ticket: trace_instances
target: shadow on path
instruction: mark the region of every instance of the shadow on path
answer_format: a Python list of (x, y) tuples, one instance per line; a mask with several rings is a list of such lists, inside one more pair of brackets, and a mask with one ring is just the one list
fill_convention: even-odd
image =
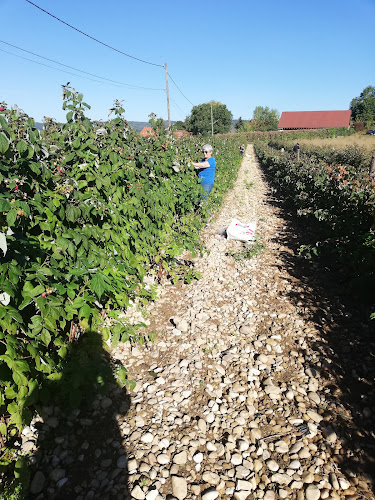
[[(70, 360), (59, 380), (52, 381), (43, 389), (45, 397), (52, 396), (53, 404), (41, 408), (42, 421), (37, 423), (38, 433), (37, 452), (32, 459), (31, 484), (27, 499), (78, 499), (125, 499), (130, 498), (128, 487), (128, 462), (124, 439), (119, 428), (130, 407), (130, 398), (125, 388), (121, 388), (116, 384), (113, 374), (115, 367), (109, 354), (103, 349), (101, 336), (95, 332), (89, 332), (73, 345)], [(94, 394), (90, 397), (93, 385), (95, 389)], [(71, 409), (73, 404), (80, 409)]]

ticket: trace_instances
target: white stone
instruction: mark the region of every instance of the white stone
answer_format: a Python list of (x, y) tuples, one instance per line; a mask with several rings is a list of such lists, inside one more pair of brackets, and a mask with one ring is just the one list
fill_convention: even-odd
[(154, 437), (151, 433), (147, 433), (143, 435), (142, 434), (141, 440), (143, 443), (147, 443), (148, 444), (152, 442), (154, 438)]
[(157, 456), (157, 460), (159, 464), (164, 465), (165, 465), (170, 462), (170, 457), (166, 454), (160, 454)]
[(138, 484), (132, 491), (131, 493), (132, 497), (133, 498), (137, 500), (143, 500), (146, 498), (144, 493)]
[(172, 476), (172, 493), (178, 500), (182, 500), (186, 498), (187, 494), (187, 483), (185, 478), (177, 476)]
[(320, 492), (319, 488), (315, 485), (309, 485), (306, 490), (305, 494), (306, 498), (306, 500), (319, 500), (320, 496)]

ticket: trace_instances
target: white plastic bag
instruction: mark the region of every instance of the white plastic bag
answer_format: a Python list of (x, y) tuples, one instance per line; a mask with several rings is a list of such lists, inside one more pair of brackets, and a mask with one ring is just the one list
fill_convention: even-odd
[(248, 241), (253, 241), (255, 237), (256, 225), (256, 220), (249, 223), (241, 223), (238, 219), (233, 219), (227, 229), (227, 239), (231, 240)]

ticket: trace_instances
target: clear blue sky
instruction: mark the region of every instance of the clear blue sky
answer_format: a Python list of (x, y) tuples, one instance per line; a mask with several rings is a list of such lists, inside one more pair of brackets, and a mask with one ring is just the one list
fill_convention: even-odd
[[(280, 111), (327, 110), (348, 109), (352, 98), (357, 97), (366, 86), (375, 84), (375, 63), (374, 40), (375, 0), (318, 0), (307, 2), (292, 0), (232, 0), (151, 1), (147, 0), (32, 0), (35, 4), (89, 35), (131, 56), (163, 66), (166, 61), (170, 75), (183, 94), (169, 80), (171, 120), (184, 120), (190, 113), (192, 106), (213, 100), (223, 102), (233, 114), (233, 118), (251, 119), (255, 106), (268, 106)], [(92, 106), (88, 116), (93, 119), (106, 119), (108, 110), (116, 99), (122, 99), (128, 120), (147, 121), (151, 111), (166, 120), (167, 110), (165, 90), (136, 89), (87, 79), (84, 74), (63, 67), (0, 42), (1, 71), (0, 84), (0, 102), (4, 100), (10, 106), (17, 105), (38, 122), (45, 116), (64, 121), (65, 114), (62, 110), (61, 85), (70, 81), (72, 86), (84, 94), (84, 100)], [(165, 89), (165, 68), (143, 63), (122, 55), (91, 40), (51, 17), (24, 0), (0, 0), (1, 25), (0, 40), (56, 61), (102, 77), (135, 86)], [(30, 59), (49, 66), (32, 63)]]

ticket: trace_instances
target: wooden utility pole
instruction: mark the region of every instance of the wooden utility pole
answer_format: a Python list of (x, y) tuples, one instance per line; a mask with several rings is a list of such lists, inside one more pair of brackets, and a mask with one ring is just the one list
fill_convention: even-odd
[(369, 172), (369, 174), (371, 177), (375, 177), (375, 156), (372, 156)]
[(211, 105), (211, 124), (212, 132), (212, 136), (214, 135), (213, 130), (213, 116), (212, 103)]
[(165, 61), (165, 66), (166, 84), (166, 90), (167, 100), (168, 118), (168, 128), (170, 131), (171, 125), (170, 112), (169, 95), (168, 78), (167, 63)]

